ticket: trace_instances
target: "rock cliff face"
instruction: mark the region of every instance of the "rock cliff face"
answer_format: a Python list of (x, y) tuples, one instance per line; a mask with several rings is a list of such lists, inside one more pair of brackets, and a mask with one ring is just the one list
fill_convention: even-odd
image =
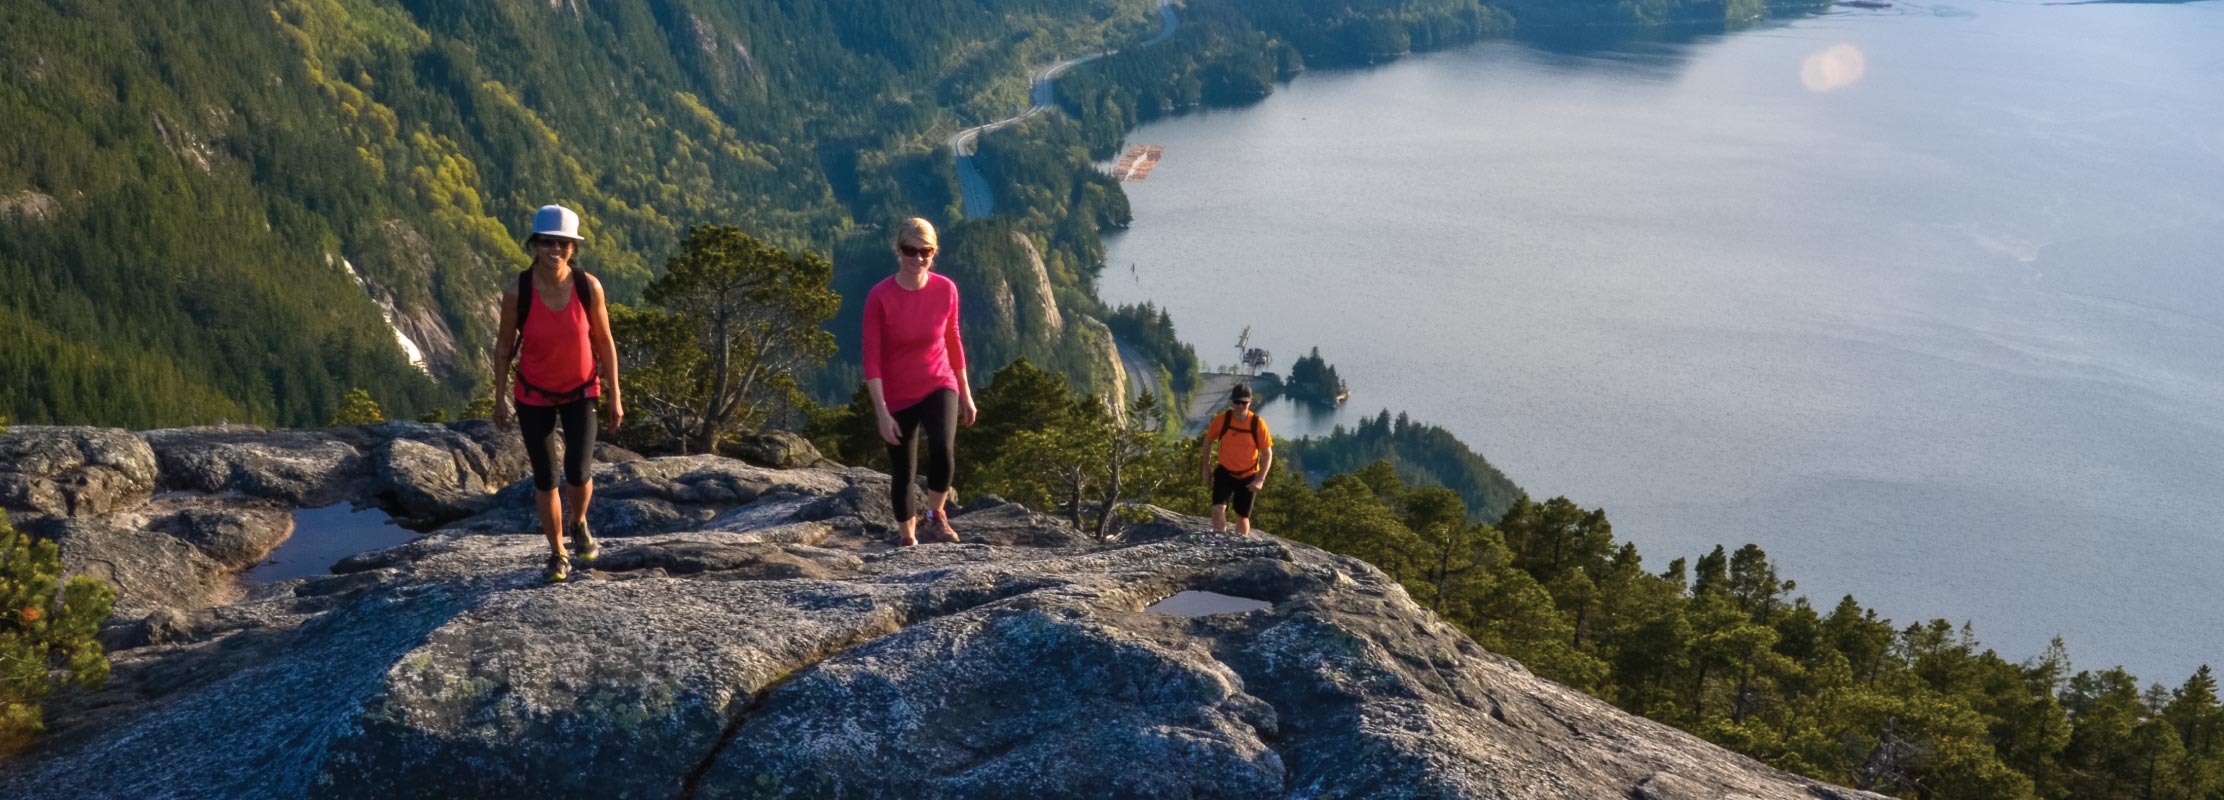
[[(0, 797), (424, 797), (1265, 798), (1873, 798), (1786, 775), (1533, 676), (1418, 608), (1394, 582), (1363, 563), (1274, 539), (1212, 536), (1195, 519), (1164, 513), (1099, 545), (1052, 518), (991, 501), (955, 518), (967, 544), (887, 547), (886, 476), (850, 468), (767, 469), (708, 455), (601, 464), (594, 512), (605, 555), (571, 582), (547, 586), (536, 575), (546, 544), (530, 533), (514, 443), (481, 426), (390, 425), (328, 432), (16, 430), (1, 441), (0, 499), (32, 529), (60, 531), (65, 553), (94, 540), (192, 578), (129, 584), (108, 631), (116, 670), (104, 689), (56, 697), (45, 746), (0, 768)], [(248, 587), (227, 582), (276, 536), (270, 516), (290, 505), (333, 499), (380, 505), (439, 528), (406, 546), (345, 558), (326, 576)], [(1147, 604), (1188, 589), (1271, 601), (1266, 610), (1188, 618), (1145, 612)]]

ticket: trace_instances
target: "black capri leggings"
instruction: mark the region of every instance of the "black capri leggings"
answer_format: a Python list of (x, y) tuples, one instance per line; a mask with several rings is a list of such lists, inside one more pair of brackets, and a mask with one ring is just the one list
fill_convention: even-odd
[(573, 487), (585, 486), (591, 477), (590, 467), (596, 441), (597, 399), (590, 397), (557, 406), (545, 406), (517, 403), (516, 412), (532, 468), (534, 484), (539, 491), (550, 491), (556, 487), (551, 451), (556, 428), (560, 417), (564, 439), (564, 466), (566, 482)]
[(941, 389), (915, 404), (890, 413), (899, 427), (900, 444), (889, 446), (892, 482), (891, 499), (894, 516), (899, 522), (915, 516), (913, 487), (919, 470), (916, 445), (923, 427), (928, 453), (926, 472), (930, 491), (941, 492), (950, 489), (955, 466), (954, 440), (957, 424), (957, 396), (955, 390)]

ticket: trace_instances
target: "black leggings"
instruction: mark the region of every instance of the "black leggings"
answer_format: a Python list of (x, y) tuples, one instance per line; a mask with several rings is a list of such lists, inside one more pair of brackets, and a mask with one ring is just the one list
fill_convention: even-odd
[(899, 428), (900, 444), (888, 446), (891, 466), (891, 499), (894, 517), (900, 522), (915, 516), (913, 489), (918, 471), (916, 442), (923, 427), (926, 435), (928, 455), (926, 470), (930, 491), (943, 492), (950, 489), (955, 466), (954, 440), (957, 424), (957, 396), (954, 390), (942, 388), (917, 403), (891, 413)]
[(573, 487), (585, 486), (591, 478), (590, 466), (596, 440), (597, 398), (589, 397), (558, 406), (542, 406), (519, 402), (515, 407), (532, 469), (535, 489), (546, 492), (556, 487), (551, 451), (555, 431), (560, 417), (564, 436), (564, 466), (566, 482)]

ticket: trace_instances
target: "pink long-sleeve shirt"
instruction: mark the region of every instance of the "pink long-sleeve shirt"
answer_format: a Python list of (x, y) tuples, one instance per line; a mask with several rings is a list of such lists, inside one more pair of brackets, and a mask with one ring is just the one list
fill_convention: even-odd
[(905, 409), (941, 389), (959, 389), (959, 373), (965, 368), (964, 351), (960, 335), (958, 291), (951, 279), (929, 272), (924, 286), (916, 291), (903, 288), (895, 275), (883, 280), (869, 291), (865, 304), (862, 367), (865, 380), (881, 379), (883, 400), (891, 411)]

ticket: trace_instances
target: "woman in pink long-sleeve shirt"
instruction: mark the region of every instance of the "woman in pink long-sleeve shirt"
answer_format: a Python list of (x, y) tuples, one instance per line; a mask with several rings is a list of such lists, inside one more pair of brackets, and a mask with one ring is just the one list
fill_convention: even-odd
[(953, 281), (931, 272), (938, 242), (934, 227), (924, 219), (912, 218), (900, 225), (896, 237), (899, 272), (876, 285), (865, 299), (862, 372), (875, 405), (879, 434), (889, 444), (892, 508), (900, 527), (898, 545), (916, 545), (917, 524), (912, 491), (918, 470), (916, 442), (924, 430), (928, 452), (926, 468), (929, 493), (926, 512), (927, 534), (942, 541), (959, 541), (944, 511), (955, 467), (954, 438), (957, 425), (973, 425), (977, 411), (966, 373), (959, 323), (959, 296)]

